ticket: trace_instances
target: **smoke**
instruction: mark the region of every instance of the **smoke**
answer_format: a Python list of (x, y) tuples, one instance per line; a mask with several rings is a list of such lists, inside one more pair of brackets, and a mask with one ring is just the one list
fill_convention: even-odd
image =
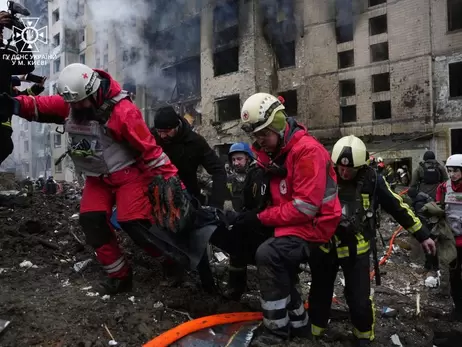
[[(102, 52), (109, 37), (116, 37), (117, 59), (123, 66), (123, 73), (128, 84), (145, 85), (147, 93), (157, 100), (169, 101), (177, 88), (180, 80), (189, 80), (182, 69), (165, 69), (166, 66), (176, 64), (186, 59), (200, 54), (200, 19), (190, 20), (184, 9), (191, 8), (190, 14), (195, 11), (189, 0), (87, 0), (86, 21), (91, 24), (96, 40), (95, 44)], [(82, 29), (85, 23), (79, 22), (81, 9), (77, 0), (67, 0), (67, 11), (63, 15), (66, 25), (74, 30)], [(199, 65), (192, 70), (201, 69)]]
[(295, 41), (297, 34), (297, 22), (295, 18), (295, 8), (294, 10), (295, 0), (289, 0), (284, 1), (276, 0), (261, 0), (259, 3), (263, 21), (263, 29), (265, 38), (269, 43), (276, 44), (280, 44)]

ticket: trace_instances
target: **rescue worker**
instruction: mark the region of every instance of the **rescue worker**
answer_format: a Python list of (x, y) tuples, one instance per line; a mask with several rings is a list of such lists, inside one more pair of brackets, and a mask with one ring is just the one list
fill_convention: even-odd
[[(224, 295), (228, 299), (239, 301), (241, 297), (247, 289), (247, 265), (251, 264), (255, 266), (255, 255), (258, 248), (264, 241), (273, 236), (274, 231), (274, 227), (246, 228), (233, 228), (231, 233), (225, 225), (219, 227), (212, 235), (210, 242), (214, 245), (227, 252), (230, 256), (228, 285)], [(254, 155), (247, 143), (236, 143), (230, 149), (231, 156), (234, 155), (236, 160), (243, 167), (247, 167), (243, 184), (239, 189), (239, 208), (234, 210), (238, 212), (247, 211), (262, 211), (271, 204), (271, 198), (269, 188), (269, 181), (272, 174), (270, 170), (257, 164), (254, 160)], [(228, 223), (232, 225), (236, 220), (237, 213), (229, 210), (226, 215), (228, 218)], [(251, 163), (244, 163), (243, 159), (247, 159)], [(242, 158), (243, 155), (248, 158)]]
[(223, 209), (226, 192), (226, 173), (223, 165), (216, 154), (201, 135), (193, 131), (187, 120), (179, 116), (172, 107), (168, 107), (159, 110), (156, 114), (154, 120), (154, 126), (151, 130), (157, 142), (168, 156), (172, 162), (178, 169), (179, 176), (184, 183), (189, 193), (198, 200), (203, 205), (206, 197), (201, 194), (197, 175), (198, 167), (202, 165), (207, 172), (212, 176), (212, 190), (208, 205)]
[(233, 209), (238, 212), (242, 211), (243, 207), (243, 190), (247, 172), (248, 171), (253, 160), (254, 155), (247, 143), (239, 142), (232, 145), (228, 153), (228, 160), (232, 168), (232, 173), (228, 177), (228, 188), (230, 192)]
[[(320, 245), (326, 243), (333, 235), (341, 215), (341, 208), (337, 195), (337, 186), (334, 168), (327, 151), (318, 141), (308, 134), (307, 130), (292, 118), (286, 118), (285, 107), (275, 96), (265, 93), (257, 93), (248, 98), (243, 104), (241, 112), (242, 129), (255, 138), (253, 149), (258, 160), (257, 164), (272, 172), (268, 183), (272, 203), (262, 211), (250, 210), (239, 214), (233, 224), (233, 232), (240, 230), (251, 232), (263, 227), (274, 228), (274, 234), (257, 248), (255, 257), (259, 282), (263, 314), (264, 332), (257, 338), (263, 342), (277, 336), (284, 339), (294, 336), (303, 337), (309, 335), (308, 318), (300, 295), (296, 289), (298, 279), (299, 265), (315, 258)], [(313, 284), (318, 280), (323, 264), (310, 262), (312, 273), (317, 273), (313, 278)], [(310, 317), (313, 312), (310, 306)]]
[(379, 172), (385, 179), (389, 185), (393, 192), (395, 188), (397, 183), (395, 173), (393, 167), (389, 164), (385, 164), (385, 163), (382, 158), (382, 161), (378, 164)]
[(423, 158), (423, 162), (420, 162), (418, 167), (413, 172), (411, 180), (410, 187), (416, 187), (418, 191), (421, 191), (430, 195), (434, 199), (436, 199), (436, 190), (439, 185), (444, 182), (448, 182), (448, 175), (445, 169), (435, 158), (434, 152), (430, 151), (425, 151)]
[(444, 206), (447, 222), (455, 236), (457, 252), (457, 258), (451, 263), (449, 267), (451, 294), (454, 304), (453, 319), (457, 321), (462, 321), (462, 203), (462, 154), (454, 154), (447, 159), (446, 164), (449, 179), (438, 186), (436, 194), (436, 202)]
[(49, 195), (53, 195), (57, 194), (58, 190), (58, 185), (56, 181), (54, 180), (53, 176), (49, 176), (45, 184), (44, 191), (45, 194)]
[(373, 306), (370, 296), (370, 248), (375, 244), (375, 233), (374, 210), (378, 203), (420, 241), (426, 252), (435, 253), (435, 243), (429, 237), (429, 232), (406, 204), (404, 204), (400, 196), (393, 193), (385, 179), (367, 164), (366, 145), (358, 138), (352, 135), (341, 138), (334, 146), (332, 152), (332, 160), (335, 164), (338, 180), (338, 192), (342, 207), (342, 218), (332, 240), (333, 247), (329, 253), (325, 253), (316, 260), (323, 265), (318, 267), (311, 267), (313, 278), (310, 299), (310, 306), (312, 310), (310, 314), (312, 333), (315, 338), (321, 335), (327, 326), (334, 288), (334, 284), (339, 266), (342, 268), (345, 279), (345, 296), (350, 312), (351, 319), (354, 327), (353, 332), (356, 338), (356, 346), (368, 346), (374, 338), (374, 313)]
[(45, 180), (43, 175), (39, 175), (39, 177), (36, 182), (35, 185), (36, 183), (36, 189), (40, 191), (43, 190), (43, 189), (45, 185)]
[[(80, 206), (80, 223), (85, 234), (87, 243), (95, 249), (97, 258), (109, 276), (108, 281), (102, 284), (101, 293), (114, 294), (132, 289), (132, 272), (109, 225), (109, 220), (114, 204), (118, 205), (117, 217), (122, 229), (140, 246), (154, 254), (156, 250), (150, 241), (148, 233), (153, 221), (157, 223), (161, 218), (178, 213), (176, 200), (165, 202), (165, 215), (152, 215), (152, 209), (147, 191), (154, 179), (170, 184), (177, 179), (177, 170), (156, 142), (146, 125), (138, 108), (134, 105), (120, 86), (107, 72), (91, 68), (83, 64), (76, 63), (66, 66), (61, 72), (57, 81), (57, 90), (60, 95), (46, 96), (21, 96), (13, 98), (6, 94), (0, 95), (0, 111), (9, 115), (15, 114), (30, 121), (64, 124), (64, 129), (69, 135), (71, 144), (68, 152), (74, 163), (76, 170), (85, 174), (86, 179)], [(171, 195), (175, 196), (177, 192), (172, 188)], [(158, 195), (156, 200), (165, 201)]]

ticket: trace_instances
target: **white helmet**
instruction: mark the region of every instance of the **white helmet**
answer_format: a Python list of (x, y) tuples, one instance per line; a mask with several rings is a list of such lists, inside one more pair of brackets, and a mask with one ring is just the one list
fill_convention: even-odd
[(74, 103), (82, 100), (95, 93), (99, 88), (101, 81), (97, 73), (93, 69), (83, 64), (76, 63), (66, 66), (60, 73), (57, 83), (57, 93), (62, 96), (65, 101), (69, 103)]
[(461, 167), (462, 169), (462, 154), (454, 154), (449, 157), (446, 162), (446, 167)]
[(377, 160), (378, 164), (379, 163), (383, 162), (383, 158), (382, 157), (378, 157)]
[(277, 111), (284, 110), (285, 108), (278, 98), (268, 93), (256, 93), (248, 98), (244, 103), (241, 110), (241, 120), (243, 123), (243, 129), (247, 132), (252, 132), (254, 133), (259, 131), (271, 124)]
[(400, 174), (404, 173), (404, 170), (402, 168), (398, 168), (397, 170), (397, 174), (402, 175)]
[(353, 135), (342, 137), (342, 138), (336, 142), (333, 148), (331, 157), (333, 162), (338, 165), (343, 165), (345, 166), (357, 168), (367, 164), (368, 157), (366, 147), (363, 141), (357, 137)]

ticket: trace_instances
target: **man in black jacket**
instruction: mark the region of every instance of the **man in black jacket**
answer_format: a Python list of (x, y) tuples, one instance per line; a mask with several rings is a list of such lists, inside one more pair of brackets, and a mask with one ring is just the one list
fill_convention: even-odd
[(192, 130), (190, 125), (187, 120), (179, 116), (172, 107), (160, 109), (156, 114), (154, 121), (154, 127), (151, 131), (155, 137), (157, 142), (168, 156), (174, 165), (177, 167), (179, 176), (190, 194), (197, 199), (202, 205), (206, 198), (201, 194), (197, 174), (198, 167), (201, 165), (212, 177), (213, 182), (212, 189), (212, 193), (208, 205), (221, 209), (223, 208), (226, 195), (226, 189), (227, 175), (224, 166), (216, 154), (210, 147), (204, 138)]

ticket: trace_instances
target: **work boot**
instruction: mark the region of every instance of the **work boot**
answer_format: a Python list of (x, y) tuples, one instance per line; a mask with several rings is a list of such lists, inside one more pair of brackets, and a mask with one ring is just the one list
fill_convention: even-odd
[(128, 292), (132, 290), (133, 282), (133, 277), (132, 270), (130, 270), (126, 277), (122, 278), (109, 278), (104, 282), (100, 283), (101, 288), (98, 291), (100, 295), (114, 295), (123, 292)]
[(243, 268), (230, 268), (229, 272), (228, 287), (223, 294), (225, 298), (235, 301), (240, 301), (241, 297), (244, 293), (247, 287), (247, 267)]
[(163, 279), (160, 284), (161, 286), (168, 287), (176, 287), (183, 283), (184, 277), (184, 268), (179, 264), (175, 262), (169, 261), (163, 261), (162, 264), (163, 275)]

